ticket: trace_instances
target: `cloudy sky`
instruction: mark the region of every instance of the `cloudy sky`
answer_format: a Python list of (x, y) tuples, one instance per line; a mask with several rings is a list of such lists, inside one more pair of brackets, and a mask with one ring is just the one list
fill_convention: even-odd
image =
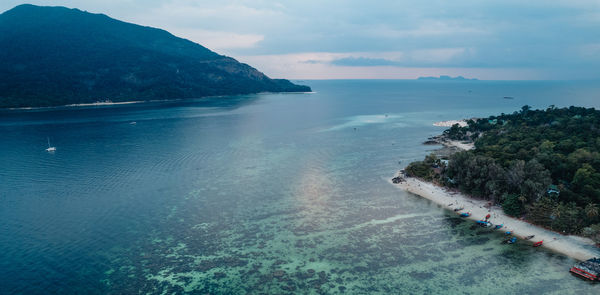
[[(66, 6), (108, 15), (121, 20), (165, 29), (178, 36), (192, 40), (220, 53), (250, 64), (270, 76), (297, 79), (396, 78), (404, 79), (432, 75), (460, 75), (485, 79), (600, 79), (600, 0), (520, 0), (484, 1), (480, 0), (416, 1), (383, 0), (375, 1), (331, 0), (270, 1), (266, 0), (211, 1), (195, 0), (28, 0), (33, 4)], [(12, 0), (1, 0), (0, 10), (4, 11), (24, 2)]]

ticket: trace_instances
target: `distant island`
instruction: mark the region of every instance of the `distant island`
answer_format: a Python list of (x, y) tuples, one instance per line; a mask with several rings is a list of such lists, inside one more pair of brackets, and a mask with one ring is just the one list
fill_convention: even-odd
[(220, 55), (194, 42), (174, 36), (166, 31), (119, 21), (106, 16), (63, 7), (43, 7), (24, 4), (0, 14), (0, 108), (19, 107), (36, 107), (105, 102), (141, 101), (192, 98), (221, 95), (232, 95), (265, 92), (311, 92), (311, 87), (298, 85), (283, 79), (271, 79), (251, 66), (241, 63), (230, 57)]
[[(586, 259), (591, 256), (585, 248), (579, 248), (574, 241), (562, 238), (526, 226), (531, 223), (558, 233), (585, 236), (600, 244), (600, 111), (590, 108), (573, 107), (565, 108), (550, 107), (545, 110), (533, 110), (527, 105), (518, 112), (485, 118), (465, 120), (465, 124), (454, 124), (441, 135), (430, 139), (427, 143), (436, 142), (455, 148), (451, 152), (433, 153), (421, 161), (410, 163), (399, 177), (393, 181), (420, 195), (426, 195), (444, 205), (465, 206), (481, 219), (495, 206), (501, 208), (496, 219), (504, 220), (504, 224), (510, 223), (513, 228), (507, 229), (525, 236), (535, 233), (536, 239), (554, 242), (549, 246), (579, 259)], [(460, 198), (453, 190), (462, 194), (476, 199)], [(505, 214), (519, 219), (500, 218)]]
[(427, 77), (418, 77), (417, 80), (434, 81), (478, 81), (478, 79), (472, 78), (474, 79), (465, 78), (462, 76), (453, 77), (445, 75), (441, 75), (438, 77), (429, 76)]

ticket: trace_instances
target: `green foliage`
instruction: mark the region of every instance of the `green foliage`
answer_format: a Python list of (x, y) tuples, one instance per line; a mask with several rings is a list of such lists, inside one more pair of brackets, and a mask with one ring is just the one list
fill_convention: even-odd
[(448, 129), (444, 131), (445, 136), (451, 139), (456, 140), (464, 140), (469, 139), (467, 135), (467, 131), (459, 126), (458, 124), (454, 124)]
[(405, 174), (410, 177), (417, 177), (429, 181), (431, 181), (435, 179), (439, 179), (439, 175), (436, 171), (440, 172), (445, 168), (442, 162), (433, 154), (427, 155), (424, 161), (419, 161), (410, 163), (405, 169)]
[(583, 229), (582, 232), (583, 235), (590, 238), (596, 242), (596, 243), (600, 243), (600, 224), (594, 224), (590, 226)]
[(553, 220), (557, 218), (554, 214), (554, 209), (558, 206), (557, 202), (549, 198), (544, 198), (539, 201), (534, 203), (531, 207), (528, 214), (528, 219), (535, 224), (541, 225), (547, 227), (551, 227)]
[[(530, 106), (525, 106), (518, 112), (469, 121), (466, 127), (453, 126), (445, 131), (445, 135), (458, 139), (469, 134), (477, 134), (475, 144), (476, 149), (457, 153), (451, 156), (449, 165), (444, 176), (451, 180), (448, 184), (457, 187), (464, 192), (502, 204), (506, 213), (515, 216), (523, 214), (532, 222), (566, 233), (576, 233), (599, 222), (598, 206), (600, 202), (600, 112), (592, 108), (571, 107), (567, 108), (559, 108), (551, 107), (545, 110), (533, 110)], [(559, 194), (548, 195), (547, 191), (551, 184), (560, 190)]]
[(582, 209), (578, 207), (572, 202), (566, 204), (561, 202), (559, 205), (554, 208), (554, 214), (555, 218), (551, 226), (552, 229), (568, 234), (575, 233), (581, 230), (583, 221)]
[(520, 199), (518, 195), (514, 194), (507, 194), (505, 195), (504, 196), (504, 200), (502, 204), (502, 208), (504, 212), (505, 213), (511, 216), (515, 216), (516, 217), (520, 216), (523, 212), (524, 208), (524, 206)]
[(262, 92), (310, 91), (309, 87), (296, 85), (286, 80), (269, 78), (255, 69), (232, 58), (220, 55), (196, 43), (176, 37), (165, 31), (118, 21), (105, 16), (62, 7), (39, 7), (31, 5), (21, 5), (0, 15), (0, 107), (49, 106), (93, 102), (101, 100), (119, 101), (194, 98), (207, 96), (243, 94)]

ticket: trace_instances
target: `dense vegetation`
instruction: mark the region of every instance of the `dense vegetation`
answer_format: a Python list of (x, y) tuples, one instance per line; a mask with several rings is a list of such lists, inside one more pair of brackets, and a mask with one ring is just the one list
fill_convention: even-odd
[(552, 106), (545, 110), (533, 110), (528, 106), (524, 106), (519, 112), (475, 120), (469, 120), (466, 127), (454, 126), (444, 132), (447, 137), (460, 140), (475, 140), (475, 150), (454, 153), (450, 158), (447, 166), (432, 155), (427, 157), (424, 161), (412, 163), (407, 169), (407, 173), (451, 187), (455, 187), (464, 192), (502, 205), (503, 209), (507, 214), (518, 217), (522, 216), (531, 222), (560, 232), (582, 234), (593, 237), (600, 242), (600, 220), (599, 216), (600, 194), (600, 112), (592, 108), (571, 107), (567, 108), (556, 108)]
[(105, 16), (62, 7), (41, 7), (30, 5), (21, 5), (0, 14), (0, 95), (0, 107), (50, 106), (110, 100), (115, 101), (190, 98), (217, 95), (247, 94), (266, 91), (273, 92), (310, 91), (310, 87), (297, 85), (286, 80), (270, 78), (250, 66), (238, 62), (232, 58), (220, 55), (198, 44), (174, 36), (163, 30), (126, 23)]

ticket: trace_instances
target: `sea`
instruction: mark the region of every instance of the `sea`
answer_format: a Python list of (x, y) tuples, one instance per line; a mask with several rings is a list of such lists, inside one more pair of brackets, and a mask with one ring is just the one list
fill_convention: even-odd
[[(569, 106), (600, 107), (600, 83), (593, 81), (463, 81), (365, 80), (308, 80), (299, 82), (311, 86), (314, 93), (262, 94), (105, 106), (71, 107), (0, 111), (0, 294), (532, 294), (600, 294), (600, 287), (569, 275), (569, 270), (576, 260), (520, 241), (512, 245), (502, 244), (503, 233), (481, 228), (425, 199), (394, 187), (388, 180), (413, 160), (419, 160), (438, 147), (421, 144), (429, 137), (440, 134), (445, 128), (433, 126), (433, 122), (516, 112), (526, 105), (540, 109)], [(54, 153), (45, 152), (49, 142), (58, 149)]]

